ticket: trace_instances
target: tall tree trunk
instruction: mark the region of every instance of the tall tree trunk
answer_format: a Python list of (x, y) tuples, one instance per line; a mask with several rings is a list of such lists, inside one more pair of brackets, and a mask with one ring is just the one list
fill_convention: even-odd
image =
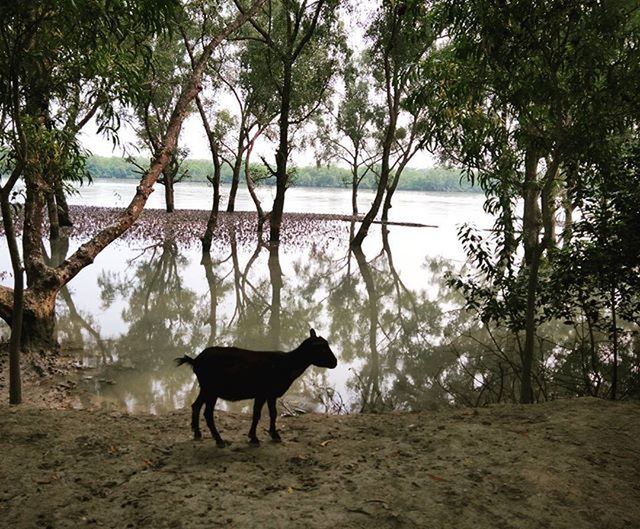
[[(9, 197), (14, 184), (8, 181), (0, 196), (0, 203), (3, 220), (3, 224), (9, 250), (14, 278), (14, 291), (12, 307), (12, 320), (11, 325), (12, 329), (9, 346), (9, 404), (18, 404), (22, 402), (20, 361), (21, 345), (21, 337), (23, 325), (24, 295), (24, 283), (23, 270), (15, 230)], [(17, 166), (14, 170), (14, 176), (21, 171)], [(11, 178), (14, 182), (18, 178)]]
[(288, 174), (289, 138), (288, 140), (289, 126), (289, 119), (291, 99), (292, 83), (292, 66), (290, 62), (285, 62), (283, 76), (283, 85), (280, 112), (279, 127), (279, 144), (276, 153), (276, 194), (270, 216), (270, 242), (277, 243), (280, 241), (280, 232), (286, 191), (288, 180)]
[(258, 216), (257, 227), (258, 239), (261, 240), (261, 235), (263, 232), (265, 223), (269, 217), (269, 213), (264, 213), (260, 200), (257, 195), (254, 182), (251, 175), (250, 164), (250, 160), (253, 147), (258, 136), (258, 134), (256, 134), (247, 147), (245, 161), (245, 177), (248, 191), (256, 208), (257, 216)]
[(227, 212), (235, 212), (235, 204), (239, 183), (242, 166), (242, 147), (243, 146), (239, 145), (236, 159), (232, 168), (232, 178), (228, 201), (227, 208)]
[(566, 193), (563, 197), (562, 204), (564, 215), (564, 228), (562, 234), (562, 242), (564, 248), (571, 242), (572, 233), (573, 229), (573, 204), (572, 206), (571, 201), (568, 196), (567, 198)]
[(617, 396), (618, 374), (618, 331), (617, 324), (616, 301), (616, 292), (615, 288), (611, 288), (611, 304), (610, 308), (612, 321), (611, 322), (611, 333), (613, 349), (612, 381), (611, 388), (611, 400), (616, 400)]
[(220, 161), (219, 147), (205, 111), (204, 106), (199, 96), (196, 96), (196, 103), (208, 140), (214, 168), (214, 172), (213, 177), (209, 179), (213, 187), (213, 201), (206, 229), (202, 238), (203, 252), (208, 253), (210, 250), (214, 231), (217, 225), (219, 209), (220, 199), (221, 159)]
[(352, 191), (351, 195), (352, 203), (352, 215), (357, 218), (358, 212), (358, 205), (357, 201), (358, 187), (358, 167), (356, 163), (352, 167)]
[(550, 250), (556, 247), (557, 243), (556, 234), (556, 221), (555, 217), (556, 209), (556, 178), (558, 170), (558, 163), (552, 160), (549, 165), (541, 195), (541, 199), (542, 219), (544, 232), (543, 239), (543, 246), (546, 250)]
[(381, 204), (386, 190), (390, 169), (390, 160), (389, 160), (392, 142), (395, 134), (395, 115), (390, 120), (385, 136), (380, 177), (377, 190), (372, 204), (369, 210), (363, 219), (357, 232), (350, 244), (352, 248), (360, 247), (378, 213)]
[(538, 201), (540, 193), (537, 176), (537, 169), (540, 156), (531, 149), (528, 149), (525, 158), (524, 211), (523, 215), (524, 255), (525, 264), (528, 274), (525, 325), (525, 344), (522, 356), (522, 373), (520, 403), (532, 403), (534, 399), (532, 380), (532, 375), (535, 353), (535, 339), (536, 325), (535, 320), (537, 304), (538, 273), (542, 249), (539, 240), (540, 226)]

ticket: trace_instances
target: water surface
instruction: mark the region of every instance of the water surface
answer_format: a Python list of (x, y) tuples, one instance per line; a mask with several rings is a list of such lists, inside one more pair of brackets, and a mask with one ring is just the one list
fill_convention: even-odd
[[(81, 385), (86, 391), (78, 405), (115, 407), (133, 412), (159, 413), (189, 405), (195, 396), (195, 377), (187, 367), (175, 368), (173, 359), (184, 354), (195, 355), (208, 345), (233, 345), (254, 349), (293, 350), (307, 335), (311, 327), (328, 339), (340, 362), (336, 370), (310, 369), (291, 389), (281, 405), (290, 410), (305, 409), (340, 412), (368, 409), (417, 409), (431, 406), (447, 392), (434, 391), (433, 379), (443, 367), (442, 359), (451, 327), (463, 325), (459, 299), (445, 286), (445, 272), (461, 268), (465, 258), (456, 236), (457, 225), (468, 221), (487, 228), (491, 221), (482, 209), (482, 197), (476, 194), (397, 192), (390, 220), (415, 222), (436, 226), (428, 228), (393, 226), (384, 235), (379, 225), (374, 226), (360, 254), (348, 251), (349, 223), (336, 222), (336, 238), (318, 242), (311, 233), (296, 245), (277, 248), (258, 243), (256, 237), (231, 238), (229, 244), (218, 248), (204, 261), (199, 248), (186, 247), (177, 239), (152, 244), (116, 242), (105, 250), (62, 291), (58, 300), (58, 333), (62, 346), (77, 353), (79, 362), (88, 367)], [(295, 188), (288, 191), (285, 211), (350, 214), (350, 196), (348, 190)], [(135, 191), (135, 183), (126, 181), (98, 181), (70, 199), (71, 204), (125, 206)], [(176, 187), (177, 208), (206, 209), (210, 201), (210, 188), (201, 184), (181, 184)], [(253, 209), (245, 190), (240, 191), (237, 210)], [(149, 207), (162, 206), (162, 188), (152, 195)], [(365, 211), (373, 193), (361, 192), (361, 210)], [(261, 189), (267, 208), (271, 188)], [(233, 405), (236, 410), (249, 403)]]

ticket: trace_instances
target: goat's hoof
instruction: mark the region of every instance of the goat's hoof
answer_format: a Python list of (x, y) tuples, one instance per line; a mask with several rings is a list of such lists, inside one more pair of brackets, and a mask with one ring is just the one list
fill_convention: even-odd
[(282, 442), (282, 438), (278, 435), (276, 434), (271, 436), (271, 441), (275, 443), (280, 443)]
[(199, 432), (194, 432), (193, 439), (196, 440), (202, 440), (202, 436), (201, 432), (197, 431)]
[(255, 438), (253, 438), (249, 440), (249, 444), (253, 446), (259, 446), (260, 444), (260, 443), (259, 439)]
[(220, 439), (215, 441), (218, 448), (224, 448), (230, 445), (229, 444), (226, 440)]

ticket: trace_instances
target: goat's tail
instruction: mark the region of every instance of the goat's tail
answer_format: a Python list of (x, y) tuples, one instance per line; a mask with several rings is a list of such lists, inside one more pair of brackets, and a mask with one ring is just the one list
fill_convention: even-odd
[(186, 355), (182, 356), (184, 357), (176, 358), (174, 359), (176, 366), (180, 366), (186, 363), (191, 365), (193, 367), (194, 363), (194, 359)]

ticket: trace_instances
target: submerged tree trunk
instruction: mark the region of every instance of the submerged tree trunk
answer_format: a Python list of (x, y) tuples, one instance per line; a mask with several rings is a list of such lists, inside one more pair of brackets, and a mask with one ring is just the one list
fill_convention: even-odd
[(166, 212), (170, 213), (174, 212), (175, 207), (174, 200), (174, 175), (169, 173), (171, 171), (165, 171), (163, 180), (165, 193), (165, 200)]

